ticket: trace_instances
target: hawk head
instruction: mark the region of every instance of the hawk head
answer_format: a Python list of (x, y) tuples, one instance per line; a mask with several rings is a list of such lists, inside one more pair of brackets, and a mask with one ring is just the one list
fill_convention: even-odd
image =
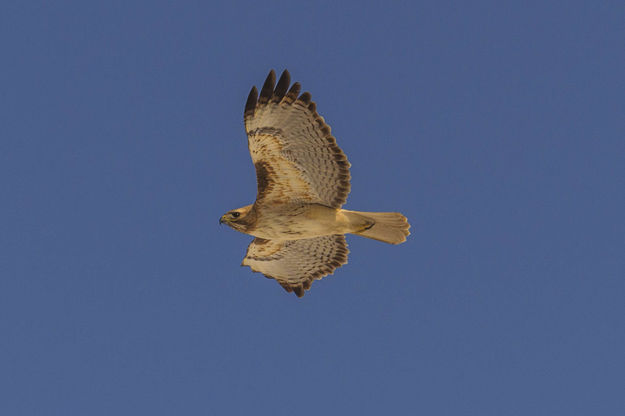
[(249, 205), (244, 207), (243, 207), (229, 211), (227, 213), (220, 217), (219, 222), (221, 224), (226, 224), (232, 228), (236, 230), (244, 233), (251, 229), (252, 225), (255, 220), (254, 215), (250, 215), (253, 205)]

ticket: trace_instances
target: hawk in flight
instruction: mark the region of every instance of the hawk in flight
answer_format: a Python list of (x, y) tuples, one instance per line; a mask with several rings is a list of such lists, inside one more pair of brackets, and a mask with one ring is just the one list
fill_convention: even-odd
[(252, 88), (245, 105), (244, 119), (248, 140), (248, 146), (257, 174), (257, 198), (253, 204), (229, 211), (219, 221), (238, 231), (254, 236), (242, 264), (275, 280), (288, 292), (294, 292), (299, 298), (310, 288), (313, 280), (320, 279), (347, 262), (348, 251), (344, 234), (350, 233), (392, 244), (405, 242), (410, 226), (401, 213), (361, 212), (341, 209), (350, 191), (349, 162), (331, 134), (331, 129), (317, 112), (309, 92), (300, 93), (300, 83), (290, 84), (290, 74), (285, 70), (277, 83), (275, 72), (271, 70), (259, 94), (256, 87)]

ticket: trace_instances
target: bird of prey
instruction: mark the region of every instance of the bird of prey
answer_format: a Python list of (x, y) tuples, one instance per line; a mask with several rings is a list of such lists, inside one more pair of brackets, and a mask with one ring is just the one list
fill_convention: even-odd
[(284, 70), (276, 86), (276, 73), (271, 69), (259, 94), (255, 86), (251, 89), (244, 109), (244, 121), (248, 139), (248, 146), (257, 174), (257, 198), (253, 204), (229, 211), (218, 220), (238, 231), (254, 236), (242, 264), (275, 280), (288, 292), (293, 292), (301, 298), (314, 281), (332, 273), (347, 261), (348, 250), (344, 235), (349, 233), (392, 244), (403, 243), (409, 234), (410, 225), (402, 214), (391, 212), (363, 212), (341, 209), (350, 191), (350, 164), (331, 133), (331, 129), (317, 112), (309, 92), (300, 93), (300, 83), (290, 84), (289, 72)]

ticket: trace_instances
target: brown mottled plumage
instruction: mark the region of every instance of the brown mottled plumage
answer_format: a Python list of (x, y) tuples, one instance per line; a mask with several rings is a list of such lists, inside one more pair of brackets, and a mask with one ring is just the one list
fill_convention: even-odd
[(331, 129), (317, 112), (309, 92), (300, 94), (300, 83), (290, 85), (290, 74), (285, 70), (276, 84), (275, 72), (271, 70), (259, 93), (255, 86), (251, 90), (245, 106), (244, 115), (249, 150), (256, 169), (258, 190), (255, 203), (229, 212), (219, 219), (238, 231), (256, 236), (249, 246), (242, 264), (278, 281), (282, 287), (300, 297), (310, 288), (313, 280), (320, 279), (347, 262), (348, 251), (344, 234), (351, 233), (393, 244), (404, 242), (409, 234), (409, 225), (405, 217), (398, 213), (359, 212), (341, 209), (350, 191), (349, 162), (331, 134)]

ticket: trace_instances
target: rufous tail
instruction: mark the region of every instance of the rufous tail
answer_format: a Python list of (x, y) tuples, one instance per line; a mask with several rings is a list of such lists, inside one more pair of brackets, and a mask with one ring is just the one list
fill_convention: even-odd
[(354, 234), (368, 238), (392, 244), (399, 244), (406, 241), (406, 237), (410, 234), (409, 230), (410, 226), (405, 216), (400, 213), (392, 212), (371, 212), (347, 211), (349, 216), (353, 215), (367, 220), (367, 226), (361, 231), (354, 232)]

